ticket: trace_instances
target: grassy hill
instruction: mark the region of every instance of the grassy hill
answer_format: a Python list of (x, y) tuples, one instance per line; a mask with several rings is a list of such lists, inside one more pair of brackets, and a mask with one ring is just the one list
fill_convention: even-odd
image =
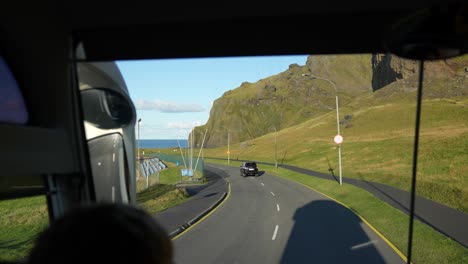
[[(371, 55), (345, 55), (338, 58), (332, 56), (322, 57), (309, 57), (306, 65), (302, 66), (295, 64), (290, 65), (288, 70), (273, 76), (252, 83), (244, 82), (240, 87), (226, 92), (214, 102), (208, 122), (203, 126), (195, 128), (203, 132), (208, 129), (206, 146), (213, 147), (227, 144), (227, 134), (229, 129), (230, 142), (236, 143), (255, 138), (271, 132), (296, 125), (334, 109), (335, 103), (335, 90), (331, 84), (322, 80), (315, 80), (301, 74), (315, 74), (327, 78), (332, 78), (337, 85), (340, 95), (341, 104), (348, 104), (357, 96), (371, 91)], [(201, 136), (197, 132), (196, 144), (201, 144)], [(329, 69), (325, 74), (321, 68)]]
[[(343, 176), (352, 177), (384, 183), (406, 190), (410, 189), (416, 108), (417, 71), (393, 82), (374, 92), (352, 93), (354, 97), (345, 94), (340, 107), (341, 125), (341, 133), (345, 140), (342, 146)], [(468, 171), (468, 107), (468, 75), (464, 69), (468, 64), (468, 56), (452, 60), (435, 62), (426, 64), (419, 157), (418, 172), (418, 194), (468, 213), (468, 188), (466, 171)], [(315, 114), (304, 121), (288, 127), (284, 127), (276, 134), (278, 162), (295, 165), (327, 173), (331, 168), (337, 175), (337, 150), (332, 138), (336, 133), (336, 114), (333, 108)], [(274, 162), (275, 152), (275, 133), (270, 133), (247, 140), (239, 138), (240, 143), (231, 144), (231, 159), (250, 159), (260, 161)], [(205, 156), (218, 157), (226, 157), (226, 146), (206, 149)], [(212, 116), (207, 125), (215, 126), (220, 124), (216, 116)], [(233, 113), (224, 113), (229, 117)], [(243, 131), (248, 128), (240, 126)], [(300, 113), (304, 108), (295, 111)], [(218, 132), (224, 136), (226, 132)]]

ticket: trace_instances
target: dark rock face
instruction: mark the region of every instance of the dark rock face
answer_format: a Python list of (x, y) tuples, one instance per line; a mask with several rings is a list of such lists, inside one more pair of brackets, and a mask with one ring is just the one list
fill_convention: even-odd
[(290, 64), (289, 67), (289, 69), (301, 67), (296, 63), (293, 64)]
[(407, 77), (415, 73), (417, 69), (417, 62), (399, 58), (390, 54), (372, 54), (372, 89), (374, 92), (394, 82)]

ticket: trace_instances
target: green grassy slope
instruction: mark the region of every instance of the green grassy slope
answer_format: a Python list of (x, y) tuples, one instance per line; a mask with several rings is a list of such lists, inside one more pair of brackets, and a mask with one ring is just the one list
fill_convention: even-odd
[[(384, 183), (406, 190), (410, 189), (416, 108), (414, 91), (403, 96), (399, 95), (392, 100), (378, 101), (379, 94), (359, 98), (358, 103), (353, 103), (341, 108), (341, 121), (344, 115), (352, 116), (351, 121), (341, 125), (341, 133), (345, 140), (342, 146), (343, 174), (347, 177), (352, 177)], [(468, 97), (453, 97), (449, 99), (425, 99), (422, 108), (421, 130), (418, 173), (418, 194), (466, 212), (468, 212), (468, 177), (466, 176), (468, 155)], [(295, 126), (281, 130), (276, 134), (278, 162), (295, 165), (323, 172), (329, 172), (330, 167), (338, 175), (337, 156), (337, 149), (332, 137), (336, 134), (336, 115), (333, 111)], [(264, 136), (238, 144), (231, 145), (231, 159), (250, 159), (274, 162), (275, 146), (275, 132)], [(226, 157), (226, 147), (205, 150), (205, 156)], [(386, 93), (385, 88), (378, 92)], [(429, 85), (427, 91), (432, 91)]]
[[(410, 189), (414, 135), (415, 104), (406, 103), (369, 107), (366, 111), (344, 108), (343, 111), (353, 115), (352, 127), (341, 129), (345, 141), (342, 146), (343, 174), (347, 177), (352, 177), (384, 183), (406, 190)], [(455, 104), (442, 100), (424, 100), (420, 142), (419, 161), (418, 194), (461, 210), (468, 212), (468, 189), (466, 172), (468, 168), (466, 161), (468, 157), (468, 109), (461, 104)], [(296, 126), (279, 131), (277, 135), (277, 154), (279, 162), (295, 165), (327, 173), (331, 167), (338, 175), (337, 150), (332, 138), (336, 133), (336, 125), (333, 113), (320, 117)], [(275, 144), (275, 134), (271, 133), (245, 143), (231, 145), (231, 159), (249, 159), (274, 162)], [(226, 147), (214, 149), (206, 149), (205, 156), (226, 157)]]
[[(340, 108), (341, 132), (344, 138), (342, 149), (343, 176), (385, 183), (409, 191), (411, 178), (416, 106), (417, 74), (393, 83), (371, 94), (363, 94)], [(422, 109), (418, 173), (418, 194), (468, 213), (468, 188), (466, 171), (468, 171), (468, 118), (468, 83), (466, 75), (462, 70), (468, 59), (468, 55), (463, 58), (445, 63), (435, 63), (426, 65), (428, 78), (424, 81), (424, 97)], [(323, 172), (329, 172), (331, 168), (338, 175), (337, 156), (337, 148), (333, 141), (333, 137), (336, 133), (336, 112), (332, 110), (326, 113), (310, 119), (297, 125), (282, 129), (277, 134), (277, 155), (279, 163), (286, 163)], [(247, 159), (274, 162), (275, 156), (275, 132), (231, 145), (231, 159)], [(226, 157), (226, 146), (206, 149), (205, 157)], [(343, 119), (348, 115), (348, 121)]]
[[(340, 94), (340, 100), (343, 105), (348, 104), (357, 96), (371, 91), (371, 55), (343, 55), (335, 56), (310, 57), (305, 66), (290, 65), (289, 69), (276, 75), (251, 83), (245, 82), (238, 88), (225, 92), (223, 96), (214, 101), (207, 124), (196, 129), (203, 132), (208, 129), (206, 146), (219, 146), (227, 143), (227, 130), (229, 130), (230, 141), (235, 143), (255, 138), (273, 131), (296, 125), (334, 109), (335, 101), (335, 88), (329, 83), (322, 80), (315, 80), (301, 74), (314, 74), (333, 79), (336, 83)], [(201, 143), (201, 136), (196, 132), (197, 142)], [(320, 67), (325, 67), (329, 69), (325, 74)]]

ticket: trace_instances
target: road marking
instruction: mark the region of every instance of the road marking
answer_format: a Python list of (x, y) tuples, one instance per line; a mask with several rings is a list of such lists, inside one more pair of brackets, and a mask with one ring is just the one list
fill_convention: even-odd
[(278, 225), (276, 225), (273, 235), (272, 240), (275, 240), (276, 238), (277, 233), (278, 229)]
[(264, 186), (264, 183), (262, 181), (261, 185)]
[(115, 188), (116, 187), (112, 186), (112, 202), (115, 202)]
[(351, 246), (351, 250), (355, 250), (369, 246), (373, 244), (375, 244), (378, 242), (374, 240), (371, 240), (371, 241), (364, 243), (356, 245), (352, 247)]
[(115, 161), (115, 153), (113, 153), (113, 158), (112, 159), (114, 163)]
[(276, 195), (272, 192), (269, 192), (273, 195), (271, 196), (275, 196)]
[(277, 206), (277, 211), (280, 211), (280, 208), (278, 203)]

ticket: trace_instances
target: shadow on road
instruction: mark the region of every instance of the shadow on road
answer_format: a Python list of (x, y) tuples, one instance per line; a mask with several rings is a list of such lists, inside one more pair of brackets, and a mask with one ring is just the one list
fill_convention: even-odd
[(296, 210), (294, 217), (294, 225), (281, 259), (281, 263), (386, 263), (369, 238), (361, 227), (362, 222), (358, 217), (346, 208), (332, 201), (321, 200), (310, 203)]
[(215, 195), (219, 193), (218, 192), (214, 192), (203, 196), (204, 197), (210, 197)]

